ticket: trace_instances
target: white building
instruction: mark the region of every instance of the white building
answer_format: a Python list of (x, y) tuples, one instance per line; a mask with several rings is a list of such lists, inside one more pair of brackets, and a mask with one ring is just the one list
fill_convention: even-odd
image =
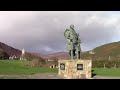
[(9, 59), (12, 60), (16, 59), (17, 58), (14, 54), (13, 56), (10, 56)]

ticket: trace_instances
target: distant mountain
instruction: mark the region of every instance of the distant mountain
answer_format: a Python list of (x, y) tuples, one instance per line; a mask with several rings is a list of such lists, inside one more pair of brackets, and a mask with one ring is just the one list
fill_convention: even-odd
[(66, 59), (64, 60), (69, 59), (70, 59), (69, 53), (67, 52), (59, 52), (57, 53), (49, 54), (46, 56), (50, 58), (51, 57), (55, 57), (59, 59)]
[[(31, 51), (31, 54), (37, 57), (41, 57), (45, 59), (46, 59), (50, 58), (46, 55), (39, 53), (32, 53)], [(30, 53), (30, 52), (29, 51), (29, 53)]]
[(36, 53), (32, 53), (32, 55), (39, 56), (45, 59), (49, 59), (55, 57), (59, 59), (69, 59), (69, 55), (68, 52), (59, 52), (51, 54), (46, 54)]

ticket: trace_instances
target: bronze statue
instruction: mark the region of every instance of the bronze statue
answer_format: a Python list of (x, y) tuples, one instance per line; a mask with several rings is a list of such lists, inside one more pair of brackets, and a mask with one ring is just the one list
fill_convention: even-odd
[(78, 59), (82, 58), (80, 56), (81, 51), (80, 44), (81, 42), (79, 38), (79, 33), (78, 35), (74, 29), (74, 25), (72, 25), (74, 24), (70, 25), (70, 28), (65, 30), (64, 35), (67, 41), (67, 50), (68, 50), (71, 57), (71, 60), (76, 59), (74, 58), (77, 54), (77, 59)]

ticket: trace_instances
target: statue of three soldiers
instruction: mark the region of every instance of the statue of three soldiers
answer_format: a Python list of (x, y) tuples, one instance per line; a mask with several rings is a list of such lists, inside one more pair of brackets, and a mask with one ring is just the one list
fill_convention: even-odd
[(77, 59), (80, 59), (81, 57), (81, 50), (80, 45), (81, 41), (79, 37), (79, 34), (75, 32), (77, 31), (74, 30), (74, 25), (72, 25), (74, 24), (70, 25), (70, 28), (65, 30), (64, 35), (67, 41), (67, 49), (69, 52), (69, 54), (71, 58), (71, 60), (75, 60), (75, 56), (77, 56)]

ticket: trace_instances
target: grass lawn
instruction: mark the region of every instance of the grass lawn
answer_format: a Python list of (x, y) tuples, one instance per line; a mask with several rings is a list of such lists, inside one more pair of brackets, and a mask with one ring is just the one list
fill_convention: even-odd
[[(13, 60), (0, 60), (0, 75), (29, 75), (37, 73), (57, 73), (58, 71), (58, 69), (56, 68), (47, 68), (43, 67), (45, 68), (41, 67), (29, 67), (25, 65), (29, 62), (25, 61), (21, 61)], [(109, 69), (107, 68), (103, 69), (105, 68), (94, 68), (91, 70), (94, 70), (93, 73), (101, 76), (120, 76), (120, 68), (115, 68), (117, 69), (113, 68)]]
[(11, 60), (0, 60), (0, 74), (3, 75), (15, 74), (16, 75), (22, 74), (27, 75), (38, 73), (57, 73), (58, 70), (55, 68), (50, 68), (36, 67), (29, 67), (25, 65), (29, 62), (25, 61), (21, 61)]
[(120, 68), (104, 68), (106, 69), (102, 68), (94, 68), (91, 70), (94, 70), (93, 73), (101, 76), (120, 76)]

